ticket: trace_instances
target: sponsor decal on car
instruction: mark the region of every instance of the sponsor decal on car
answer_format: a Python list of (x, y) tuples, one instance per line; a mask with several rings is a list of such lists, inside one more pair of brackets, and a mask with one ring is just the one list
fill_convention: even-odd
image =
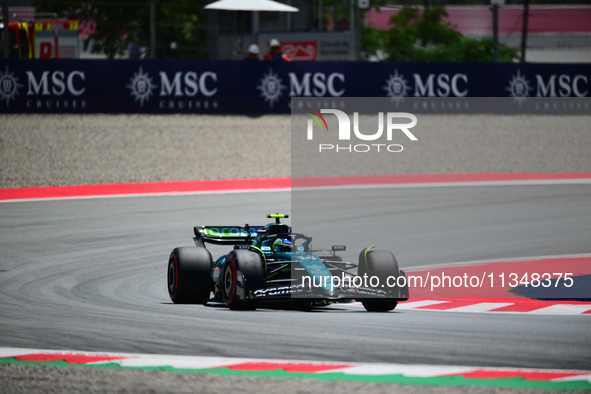
[(250, 234), (241, 227), (205, 227), (204, 232), (206, 236), (219, 237), (248, 237)]
[(217, 282), (219, 278), (221, 273), (221, 269), (217, 266), (216, 266), (213, 271), (212, 278), (213, 281), (216, 282)]
[(292, 291), (292, 286), (283, 286), (279, 287), (263, 289), (256, 290), (253, 294), (254, 297), (262, 297), (273, 296), (286, 295), (290, 295)]

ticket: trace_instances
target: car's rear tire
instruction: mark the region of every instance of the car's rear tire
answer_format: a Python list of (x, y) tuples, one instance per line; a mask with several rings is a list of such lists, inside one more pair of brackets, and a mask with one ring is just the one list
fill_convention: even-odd
[(180, 247), (174, 249), (171, 253), (168, 265), (168, 290), (171, 300), (176, 304), (206, 304), (210, 297), (210, 293), (213, 288), (213, 282), (211, 276), (211, 270), (213, 263), (211, 255), (207, 249), (200, 247)]
[[(368, 275), (368, 277), (378, 277), (380, 285), (376, 288), (383, 290), (390, 291), (387, 287), (380, 287), (386, 284), (389, 276), (399, 277), (400, 271), (396, 259), (392, 252), (385, 250), (374, 250), (371, 248), (367, 248), (360, 252), (358, 274), (360, 276)], [(386, 312), (396, 308), (398, 301), (385, 298), (369, 298), (360, 300), (367, 311), (372, 312)]]
[(251, 310), (256, 309), (256, 303), (246, 301), (240, 298), (238, 292), (240, 291), (239, 286), (241, 285), (237, 279), (238, 271), (242, 272), (244, 279), (243, 287), (244, 295), (246, 295), (265, 286), (265, 274), (264, 265), (261, 256), (253, 251), (238, 249), (229, 253), (226, 259), (222, 273), (222, 293), (225, 304), (232, 310), (243, 310), (247, 309)]

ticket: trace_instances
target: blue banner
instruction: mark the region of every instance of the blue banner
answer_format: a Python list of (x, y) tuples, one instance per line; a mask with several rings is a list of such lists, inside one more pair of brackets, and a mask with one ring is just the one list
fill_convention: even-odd
[(512, 64), (472, 63), (377, 63), (355, 62), (284, 62), (133, 60), (49, 60), (0, 60), (0, 113), (172, 113), (245, 114), (290, 113), (290, 97), (325, 97), (330, 104), (340, 97), (390, 97), (394, 100), (402, 100), (406, 97), (513, 97), (517, 103), (531, 97), (589, 97), (591, 93), (591, 64)]

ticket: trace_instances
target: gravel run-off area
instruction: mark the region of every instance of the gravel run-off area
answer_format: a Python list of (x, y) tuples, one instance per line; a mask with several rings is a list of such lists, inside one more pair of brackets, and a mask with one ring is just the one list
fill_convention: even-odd
[(192, 115), (0, 115), (0, 188), (68, 185), (283, 177), (292, 176), (292, 163), (298, 176), (373, 174), (469, 173), (492, 172), (591, 172), (591, 116), (537, 116), (525, 115), (503, 116), (479, 115), (423, 115), (413, 130), (419, 141), (404, 144), (404, 151), (396, 154), (355, 155), (355, 169), (341, 163), (351, 163), (351, 154), (324, 154), (310, 161), (304, 156), (291, 156), (291, 124), (289, 115), (269, 115), (260, 117)]

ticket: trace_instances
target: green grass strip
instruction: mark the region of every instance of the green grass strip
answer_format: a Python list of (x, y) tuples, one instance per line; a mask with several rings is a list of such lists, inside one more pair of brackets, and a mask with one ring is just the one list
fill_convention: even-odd
[(13, 358), (0, 359), (0, 364), (5, 363), (67, 367), (100, 368), (111, 368), (125, 370), (159, 371), (181, 373), (207, 373), (219, 375), (241, 375), (272, 378), (299, 378), (329, 381), (347, 381), (415, 385), (452, 386), (478, 386), (491, 387), (543, 389), (562, 390), (568, 389), (573, 390), (591, 390), (591, 383), (584, 381), (553, 381), (527, 380), (523, 378), (493, 378), (489, 379), (479, 378), (466, 378), (460, 375), (437, 377), (409, 377), (401, 375), (349, 375), (342, 373), (303, 373), (287, 372), (283, 370), (257, 371), (247, 371), (233, 370), (226, 368), (204, 369), (179, 369), (168, 366), (150, 367), (123, 367), (116, 363), (94, 364), (69, 364), (64, 361), (39, 362), (21, 361)]

